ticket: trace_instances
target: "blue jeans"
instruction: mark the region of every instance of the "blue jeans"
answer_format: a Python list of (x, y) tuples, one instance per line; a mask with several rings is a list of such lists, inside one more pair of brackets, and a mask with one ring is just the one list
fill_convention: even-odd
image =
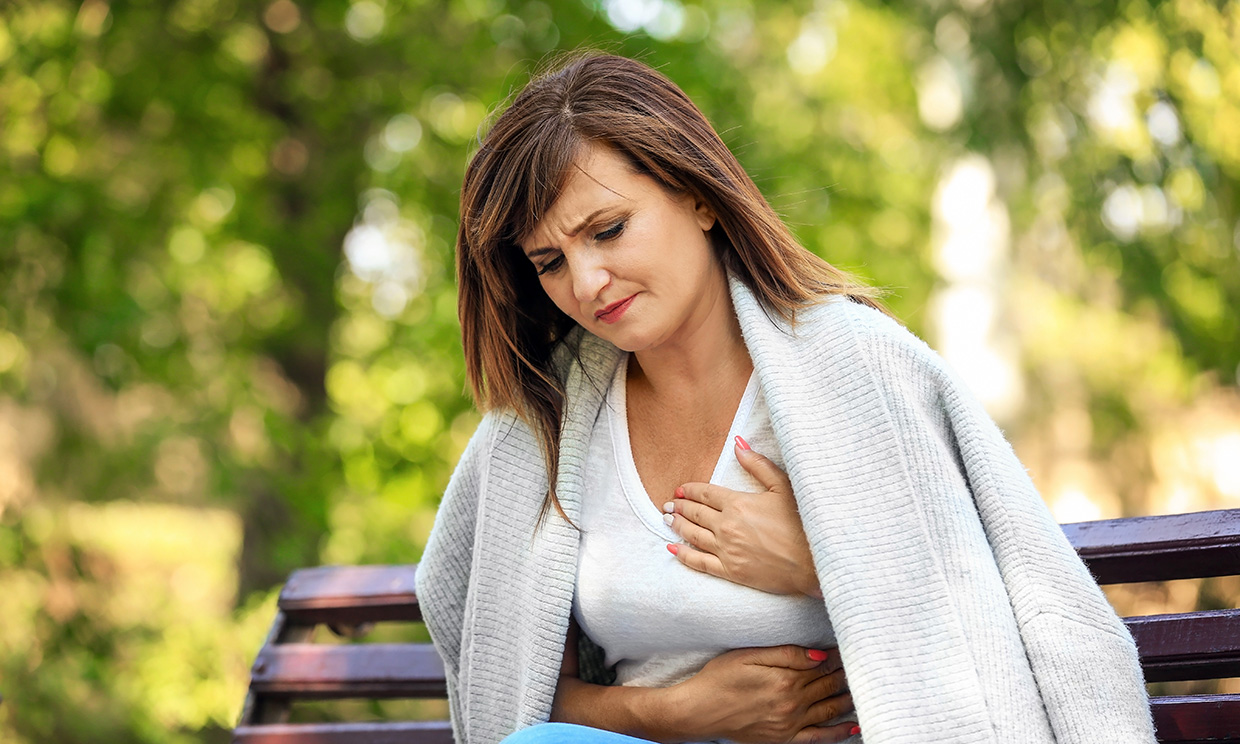
[(609, 731), (575, 724), (561, 723), (545, 723), (519, 730), (505, 738), (500, 744), (652, 744), (647, 740)]

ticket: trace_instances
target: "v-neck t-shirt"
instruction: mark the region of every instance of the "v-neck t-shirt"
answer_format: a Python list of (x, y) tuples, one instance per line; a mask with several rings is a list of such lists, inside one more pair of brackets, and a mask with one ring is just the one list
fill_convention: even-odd
[[(618, 367), (591, 433), (579, 526), (582, 530), (573, 607), (574, 617), (587, 635), (605, 651), (607, 666), (615, 666), (618, 685), (668, 687), (693, 675), (712, 659), (729, 649), (795, 644), (811, 648), (825, 648), (836, 644), (822, 599), (770, 594), (687, 568), (665, 548), (680, 541), (644, 488), (634, 462), (628, 429), (626, 395), (627, 358)], [(739, 491), (762, 492), (765, 488), (738, 463), (732, 446), (737, 434), (783, 469), (783, 460), (773, 434), (769, 412), (755, 376), (751, 375), (709, 482)]]

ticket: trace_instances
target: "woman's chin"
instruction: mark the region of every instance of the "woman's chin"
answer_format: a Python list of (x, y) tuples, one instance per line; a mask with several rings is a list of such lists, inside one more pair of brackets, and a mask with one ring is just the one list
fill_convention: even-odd
[(588, 329), (598, 337), (612, 344), (622, 351), (629, 352), (643, 351), (649, 345), (646, 339), (632, 333), (628, 333), (614, 327), (601, 324), (596, 324), (594, 328)]

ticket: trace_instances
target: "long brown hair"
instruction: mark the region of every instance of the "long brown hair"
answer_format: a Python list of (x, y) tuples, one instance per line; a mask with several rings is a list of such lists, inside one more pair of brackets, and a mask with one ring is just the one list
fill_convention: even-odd
[(630, 160), (633, 167), (675, 193), (691, 193), (704, 201), (718, 217), (709, 237), (728, 270), (738, 276), (772, 311), (792, 322), (797, 309), (835, 294), (887, 312), (878, 301), (879, 290), (860, 284), (799, 244), (704, 116), (684, 92), (661, 73), (640, 62), (608, 54), (585, 52), (570, 55), (526, 85), (484, 136), (466, 171), (462, 189), (457, 250), (460, 319), (469, 384), (479, 409), (511, 408), (529, 425), (539, 439), (550, 486), (542, 508), (564, 513), (555, 494), (564, 393), (563, 383), (552, 363), (552, 350), (576, 324), (544, 294), (534, 268), (518, 246), (518, 239), (530, 234), (558, 197), (583, 143), (602, 141)]

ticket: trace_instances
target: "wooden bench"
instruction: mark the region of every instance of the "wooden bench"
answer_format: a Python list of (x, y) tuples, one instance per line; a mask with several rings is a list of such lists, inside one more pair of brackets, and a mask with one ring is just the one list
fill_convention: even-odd
[[(414, 589), (415, 565), (310, 568), (294, 572), (280, 594), (275, 623), (252, 668), (252, 679), (241, 719), (232, 739), (238, 744), (407, 744), (451, 744), (452, 738), (448, 721), (399, 721), (288, 723), (292, 704), (302, 700), (359, 698), (445, 698), (444, 668), (431, 645), (424, 643), (352, 643), (336, 645), (309, 642), (320, 624), (348, 637), (364, 635), (374, 622), (418, 623), (420, 614)], [(1240, 575), (1240, 509), (1067, 524), (1062, 529), (1100, 583), (1110, 584)], [(1147, 682), (1215, 679), (1240, 676), (1240, 608), (1124, 619), (1138, 645)], [(1240, 694), (1208, 694), (1154, 697), (1150, 700), (1160, 742), (1240, 741)]]

